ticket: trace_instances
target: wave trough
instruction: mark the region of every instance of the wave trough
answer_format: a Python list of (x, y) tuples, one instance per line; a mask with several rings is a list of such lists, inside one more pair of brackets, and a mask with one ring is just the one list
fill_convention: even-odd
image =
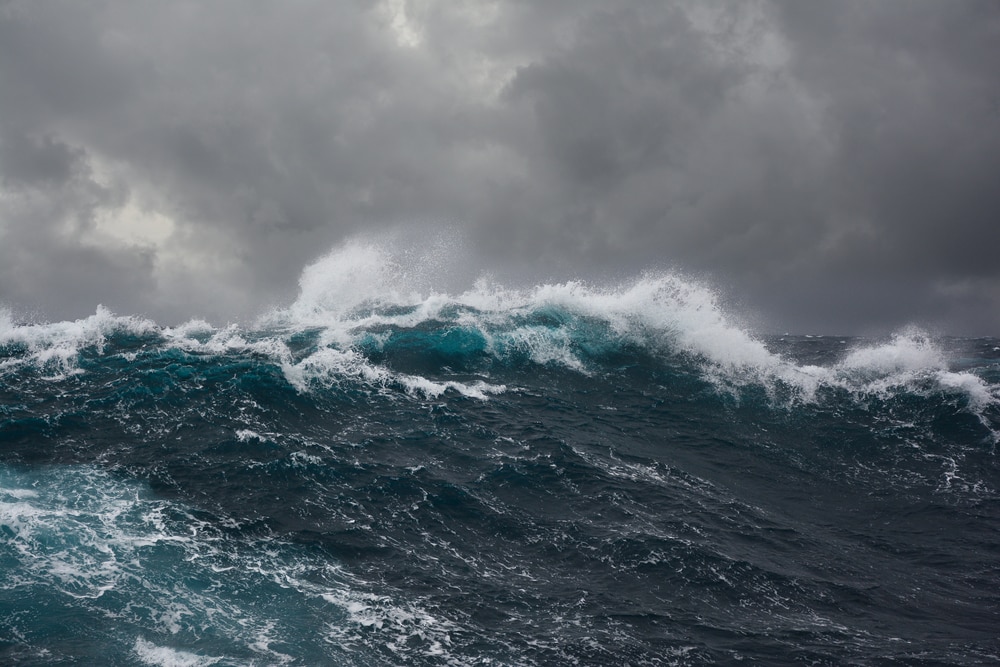
[(298, 299), (250, 324), (217, 325), (197, 320), (172, 327), (102, 308), (75, 322), (29, 323), (0, 310), (0, 612), (0, 661), (13, 664), (102, 661), (120, 665), (369, 664), (547, 664), (890, 663), (981, 664), (997, 654), (1000, 469), (995, 458), (1000, 422), (1000, 340), (934, 338), (913, 327), (884, 339), (755, 335), (725, 311), (713, 289), (673, 273), (649, 273), (613, 285), (575, 281), (516, 287), (483, 277), (459, 290), (438, 285), (442, 248), (419, 251), (356, 239), (304, 269)]

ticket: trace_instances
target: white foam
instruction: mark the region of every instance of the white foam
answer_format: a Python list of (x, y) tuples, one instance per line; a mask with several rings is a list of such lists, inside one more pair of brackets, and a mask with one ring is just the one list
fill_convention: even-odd
[(319, 326), (324, 329), (321, 343), (345, 348), (355, 341), (355, 333), (386, 325), (406, 328), (442, 318), (448, 308), (460, 311), (454, 324), (474, 328), (484, 335), (492, 351), (521, 350), (537, 363), (557, 363), (583, 371), (584, 365), (572, 350), (573, 332), (565, 328), (524, 325), (516, 321), (536, 311), (555, 308), (580, 317), (604, 321), (616, 335), (643, 342), (669, 337), (683, 350), (702, 355), (718, 367), (731, 371), (775, 365), (775, 358), (761, 342), (728, 321), (712, 289), (672, 273), (648, 274), (628, 284), (598, 288), (579, 281), (544, 284), (521, 290), (500, 285), (483, 276), (469, 289), (453, 296), (435, 285), (422, 253), (402, 258), (398, 249), (370, 240), (347, 242), (305, 269), (300, 280), (300, 295), (288, 309), (272, 312), (262, 323), (286, 325), (294, 329)]
[(28, 353), (6, 364), (20, 366), (28, 364), (53, 372), (53, 378), (60, 378), (78, 372), (77, 361), (80, 352), (87, 348), (94, 348), (100, 355), (104, 352), (107, 336), (120, 332), (127, 332), (136, 335), (147, 335), (158, 331), (155, 322), (136, 316), (117, 316), (102, 306), (98, 306), (94, 315), (79, 320), (40, 324), (14, 324), (9, 312), (0, 310), (0, 345), (23, 345)]
[(238, 429), (235, 434), (239, 442), (247, 442), (254, 440), (261, 442), (266, 442), (267, 440), (264, 436), (250, 429)]
[[(823, 388), (844, 390), (856, 395), (882, 395), (895, 390), (918, 390), (929, 383), (935, 390), (964, 394), (975, 412), (997, 402), (997, 389), (971, 373), (948, 371), (946, 356), (926, 333), (911, 327), (880, 344), (857, 346), (832, 366), (802, 365), (770, 351), (764, 342), (736, 322), (721, 305), (718, 293), (709, 286), (671, 272), (648, 273), (617, 285), (593, 285), (580, 281), (544, 284), (526, 288), (506, 287), (483, 275), (466, 291), (451, 295), (434, 283), (434, 273), (441, 263), (428, 263), (422, 250), (404, 252), (390, 243), (355, 239), (335, 249), (302, 272), (300, 295), (289, 309), (272, 312), (264, 321), (294, 329), (321, 327), (320, 345), (329, 346), (304, 360), (283, 365), (290, 382), (303, 391), (311, 381), (329, 385), (341, 378), (358, 378), (381, 387), (394, 383), (431, 397), (451, 388), (471, 397), (482, 393), (473, 388), (400, 375), (366, 361), (353, 347), (360, 336), (380, 327), (412, 328), (428, 322), (442, 322), (477, 331), (486, 342), (486, 351), (499, 358), (520, 353), (538, 364), (556, 364), (587, 374), (587, 365), (579, 355), (578, 328), (588, 320), (602, 323), (617, 341), (638, 344), (655, 353), (691, 355), (701, 366), (705, 377), (723, 389), (733, 391), (748, 385), (762, 386), (773, 396), (780, 392), (794, 402), (815, 400)], [(549, 312), (571, 318), (554, 327), (530, 322), (531, 315)]]
[(991, 387), (981, 378), (966, 372), (958, 373), (940, 370), (935, 373), (938, 384), (942, 387), (965, 395), (975, 409), (980, 410), (998, 402), (998, 392), (996, 387)]
[(468, 397), (486, 400), (488, 395), (503, 393), (507, 388), (502, 385), (492, 385), (482, 381), (467, 384), (453, 381), (437, 382), (424, 377), (394, 372), (382, 366), (370, 363), (363, 355), (352, 349), (342, 350), (326, 347), (318, 350), (296, 363), (282, 362), (282, 369), (287, 380), (300, 391), (308, 391), (314, 385), (330, 388), (354, 380), (379, 390), (385, 390), (395, 385), (412, 394), (421, 394), (429, 398), (437, 398), (450, 389)]
[(501, 394), (506, 391), (506, 385), (494, 385), (481, 381), (469, 384), (452, 381), (440, 382), (435, 382), (419, 376), (401, 375), (397, 377), (400, 382), (408, 391), (421, 394), (429, 398), (436, 398), (451, 390), (455, 391), (467, 397), (485, 400), (491, 395)]
[(415, 305), (423, 301), (420, 295), (408, 287), (409, 277), (408, 269), (395, 258), (384, 245), (373, 241), (354, 239), (335, 249), (305, 269), (300, 278), (300, 295), (287, 311), (296, 321), (326, 323), (343, 317), (365, 305), (375, 306), (388, 304), (399, 305)]
[[(112, 589), (127, 605), (110, 607), (108, 611), (123, 620), (123, 628), (141, 628), (142, 635), (127, 634), (116, 637), (144, 664), (170, 666), (228, 664), (247, 664), (247, 660), (200, 655), (174, 646), (189, 646), (209, 623), (218, 642), (215, 654), (227, 652), (226, 645), (245, 657), (248, 651), (260, 657), (253, 664), (285, 664), (295, 660), (276, 648), (302, 628), (290, 628), (289, 610), (317, 620), (314, 646), (326, 652), (324, 663), (341, 664), (344, 645), (322, 642), (327, 623), (356, 639), (364, 647), (382, 649), (364, 630), (373, 623), (380, 623), (386, 640), (407, 654), (406, 639), (426, 636), (432, 648), (446, 642), (447, 627), (417, 605), (354, 589), (355, 580), (334, 563), (280, 540), (231, 537), (191, 515), (183, 506), (156, 498), (141, 485), (124, 482), (92, 466), (68, 466), (30, 472), (0, 466), (0, 532), (9, 566), (0, 582), (0, 590), (49, 599), (48, 605), (79, 607), (81, 598), (95, 598)], [(162, 638), (174, 637), (168, 646)]]
[(165, 336), (178, 339), (193, 338), (197, 335), (210, 335), (215, 332), (215, 328), (209, 323), (201, 319), (194, 319), (186, 322), (176, 327), (166, 327), (163, 332)]
[(328, 642), (340, 644), (350, 644), (363, 642), (363, 635), (357, 632), (359, 627), (378, 633), (380, 639), (391, 651), (403, 657), (412, 654), (412, 645), (416, 639), (425, 645), (425, 654), (433, 656), (446, 656), (452, 643), (451, 634), (458, 629), (454, 624), (418, 607), (410, 606), (401, 606), (385, 596), (370, 594), (336, 592), (322, 594), (323, 599), (343, 609), (348, 616), (349, 624), (332, 624), (328, 626), (329, 633)]
[(206, 667), (220, 662), (221, 658), (203, 656), (177, 649), (156, 645), (138, 636), (132, 649), (136, 655), (143, 663), (156, 667)]
[(894, 335), (889, 342), (858, 348), (850, 352), (836, 367), (843, 373), (860, 372), (887, 376), (902, 373), (910, 373), (927, 369), (943, 369), (946, 364), (943, 352), (937, 347), (926, 333), (914, 327), (909, 327)]
[[(583, 373), (592, 372), (581, 352), (581, 343), (638, 345), (655, 354), (688, 355), (700, 367), (704, 377), (723, 390), (737, 393), (742, 387), (761, 386), (772, 396), (780, 395), (793, 402), (814, 401), (823, 389), (844, 390), (856, 395), (882, 395), (899, 390), (935, 390), (964, 395), (977, 413), (998, 401), (997, 389), (972, 373), (949, 371), (947, 357), (927, 334), (911, 327), (885, 341), (848, 350), (840, 362), (827, 366), (800, 364), (775, 353), (723, 309), (718, 293), (709, 286), (672, 272), (649, 273), (614, 285), (594, 285), (575, 280), (514, 289), (483, 275), (464, 291), (450, 294), (438, 280), (450, 250), (439, 239), (423, 248), (403, 246), (397, 241), (357, 238), (336, 248), (303, 270), (298, 298), (287, 308), (269, 312), (251, 331), (234, 324), (218, 329), (199, 319), (159, 332), (168, 346), (196, 354), (261, 356), (280, 367), (289, 383), (301, 392), (359, 382), (377, 391), (393, 388), (434, 399), (449, 391), (480, 400), (504, 390), (498, 385), (444, 381), (401, 373), (371, 361), (359, 350), (362, 339), (384, 345), (394, 328), (411, 329), (426, 324), (460, 327), (477, 333), (485, 341), (486, 353), (500, 359), (523, 355), (534, 363), (558, 365)], [(56, 379), (77, 372), (76, 359), (84, 346), (102, 351), (107, 333), (124, 329), (141, 335), (157, 330), (149, 320), (117, 317), (100, 306), (94, 316), (73, 322), (41, 325), (15, 325), (9, 312), (0, 310), (0, 343), (26, 345), (28, 353), (0, 362), (0, 369), (28, 362), (50, 370)], [(315, 332), (314, 349), (293, 353), (289, 341), (306, 330)], [(537, 321), (544, 314), (553, 314), (555, 322)], [(592, 322), (598, 325), (597, 333), (585, 331)]]
[(967, 400), (970, 410), (984, 419), (981, 411), (1000, 402), (1000, 388), (992, 385), (973, 373), (949, 371), (946, 355), (927, 333), (912, 326), (894, 335), (889, 341), (856, 348), (832, 368), (830, 383), (844, 387), (857, 394), (886, 396), (899, 390), (924, 395), (931, 390), (961, 395)]

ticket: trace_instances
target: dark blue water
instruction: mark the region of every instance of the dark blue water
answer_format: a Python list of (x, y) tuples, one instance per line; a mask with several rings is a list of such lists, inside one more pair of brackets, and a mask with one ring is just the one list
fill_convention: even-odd
[[(253, 325), (217, 327), (196, 321), (175, 329), (101, 310), (87, 320), (39, 325), (0, 319), (0, 663), (26, 665), (468, 665), (750, 664), (969, 665), (1000, 661), (1000, 465), (1000, 339), (933, 339), (915, 328), (884, 339), (753, 335), (730, 321), (708, 290), (671, 276), (652, 276), (608, 289), (570, 283), (516, 291), (482, 283), (462, 294), (409, 293), (384, 280), (385, 259), (354, 248), (306, 270), (300, 300)], [(344, 284), (348, 260), (367, 268), (365, 286)]]

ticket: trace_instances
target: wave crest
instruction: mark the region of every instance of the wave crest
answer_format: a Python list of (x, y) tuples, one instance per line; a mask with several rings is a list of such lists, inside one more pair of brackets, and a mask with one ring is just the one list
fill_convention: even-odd
[[(287, 382), (301, 392), (354, 384), (433, 397), (452, 391), (477, 399), (504, 391), (504, 385), (489, 380), (492, 370), (525, 364), (553, 365), (588, 375), (608, 371), (607, 360), (640, 353), (645, 360), (666, 360), (683, 366), (729, 394), (762, 388), (775, 401), (787, 404), (816, 402), (826, 392), (845, 392), (856, 397), (935, 392), (964, 396), (970, 409), (978, 414), (1000, 402), (999, 388), (973, 372), (951, 368), (948, 356), (927, 333), (911, 327), (882, 342), (853, 341), (838, 359), (821, 365), (800, 362), (775, 350), (781, 345), (752, 333), (727, 312), (714, 288), (672, 272), (645, 273), (629, 281), (603, 286), (576, 280), (513, 288), (484, 275), (463, 290), (442, 289), (439, 279), (447, 254), (439, 243), (420, 250), (370, 240), (350, 240), (303, 270), (298, 298), (286, 308), (271, 311), (251, 327), (231, 325), (219, 329), (199, 319), (168, 329), (140, 317), (119, 317), (102, 307), (83, 320), (41, 325), (16, 325), (8, 313), (0, 312), (0, 372), (31, 365), (60, 377), (79, 372), (78, 356), (87, 349), (101, 356), (112, 339), (114, 353), (135, 354), (120, 343), (137, 337), (150, 346), (200, 355), (251, 355), (279, 366)], [(445, 377), (454, 370), (464, 377)]]

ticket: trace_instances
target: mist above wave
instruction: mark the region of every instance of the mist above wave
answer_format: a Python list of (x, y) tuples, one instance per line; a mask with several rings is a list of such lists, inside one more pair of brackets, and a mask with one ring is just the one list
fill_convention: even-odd
[(58, 377), (78, 372), (77, 356), (85, 350), (97, 355), (121, 351), (107, 341), (124, 337), (154, 339), (160, 347), (212, 355), (253, 354), (280, 366), (287, 381), (302, 392), (352, 381), (435, 397), (450, 391), (481, 399), (506, 389), (483, 376), (471, 381), (437, 378), (395, 370), (370, 358), (405, 338), (412, 351), (433, 350), (447, 367), (452, 354), (471, 354), (490, 362), (558, 365), (585, 374), (602, 373), (601, 354), (633, 348), (655, 358), (681, 359), (722, 391), (737, 392), (744, 386), (758, 386), (786, 402), (814, 402), (823, 391), (841, 391), (856, 395), (884, 395), (905, 391), (961, 394), (975, 413), (998, 403), (998, 388), (970, 370), (954, 370), (941, 346), (923, 331), (912, 327), (881, 341), (853, 341), (836, 361), (822, 365), (802, 363), (776, 352), (726, 310), (714, 288), (676, 273), (651, 271), (615, 284), (596, 284), (575, 280), (514, 287), (484, 274), (463, 289), (446, 289), (442, 278), (456, 250), (437, 238), (421, 247), (395, 241), (357, 238), (337, 247), (302, 271), (299, 295), (289, 306), (268, 312), (252, 326), (229, 325), (219, 328), (197, 319), (176, 327), (160, 327), (144, 317), (117, 316), (101, 306), (93, 316), (76, 321), (45, 324), (14, 324), (9, 312), (0, 312), (0, 371), (30, 364)]
[(583, 372), (593, 369), (586, 354), (600, 347), (615, 349), (632, 344), (655, 355), (684, 355), (699, 366), (704, 377), (726, 390), (750, 384), (790, 389), (794, 401), (814, 401), (822, 389), (836, 389), (855, 394), (884, 395), (900, 388), (962, 393), (976, 411), (998, 401), (998, 389), (973, 373), (952, 371), (943, 349), (926, 332), (911, 326), (882, 341), (855, 341), (838, 361), (827, 365), (800, 364), (771, 350), (766, 343), (727, 312), (716, 289), (676, 273), (648, 272), (627, 281), (602, 286), (580, 281), (540, 284), (519, 288), (501, 284), (487, 275), (479, 278), (467, 289), (454, 293), (435, 289), (433, 274), (441, 267), (440, 246), (434, 246), (434, 256), (369, 240), (356, 240), (339, 247), (303, 270), (300, 294), (290, 307), (270, 313), (262, 322), (296, 329), (319, 328), (324, 345), (353, 345), (372, 331), (382, 332), (381, 345), (387, 345), (394, 332), (430, 325), (441, 330), (459, 329), (476, 334), (484, 353), (494, 359), (519, 354), (538, 364), (557, 364)]

